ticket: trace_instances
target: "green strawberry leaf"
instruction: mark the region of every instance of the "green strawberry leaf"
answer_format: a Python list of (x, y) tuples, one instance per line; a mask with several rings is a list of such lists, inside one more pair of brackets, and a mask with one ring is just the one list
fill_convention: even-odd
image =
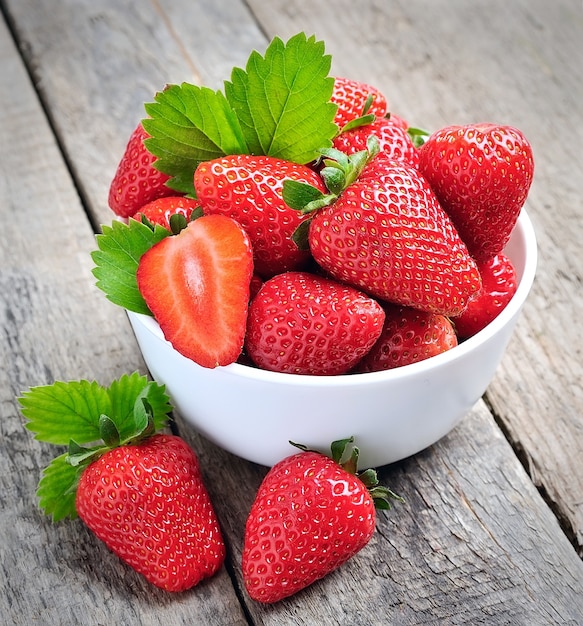
[(233, 69), (230, 82), (225, 82), (225, 94), (239, 120), (251, 153), (271, 156), (303, 164), (316, 160), (320, 148), (330, 146), (338, 130), (333, 121), (337, 108), (330, 100), (335, 80), (329, 76), (331, 56), (324, 54), (324, 43), (316, 41), (314, 37), (307, 38), (304, 33), (299, 33), (285, 43), (277, 37), (270, 43), (263, 57), (255, 50), (250, 56), (245, 69), (237, 68)]
[(19, 398), (22, 413), (28, 420), (26, 428), (35, 433), (35, 439), (59, 445), (68, 445), (71, 438), (83, 443), (94, 441), (100, 438), (99, 419), (101, 415), (111, 413), (111, 400), (106, 389), (97, 384), (97, 382), (79, 381), (66, 382), (56, 381), (52, 385), (32, 387)]
[(181, 85), (171, 85), (155, 96), (155, 102), (146, 104), (145, 109), (150, 118), (142, 121), (145, 130), (151, 137), (145, 141), (146, 148), (157, 157), (155, 164), (156, 169), (172, 177), (166, 185), (178, 191), (194, 196), (193, 175), (198, 163), (225, 155), (245, 153), (249, 151), (238, 120), (229, 103), (221, 92), (183, 82)]
[[(37, 492), (41, 509), (55, 520), (75, 516), (75, 493), (79, 476), (88, 464), (112, 448), (150, 435), (167, 425), (168, 416), (172, 408), (164, 387), (135, 372), (130, 375), (124, 375), (106, 387), (85, 380), (65, 382), (57, 381), (51, 385), (32, 387), (19, 397), (22, 413), (28, 421), (25, 427), (35, 433), (35, 439), (61, 445), (69, 445), (68, 453), (57, 457), (43, 472)], [(80, 444), (92, 444), (86, 448)]]
[(145, 401), (152, 415), (155, 431), (159, 430), (166, 425), (168, 415), (172, 409), (164, 387), (153, 382), (149, 382), (145, 376), (140, 376), (137, 371), (130, 375), (124, 375), (119, 379), (112, 382), (107, 391), (111, 401), (112, 410), (108, 415), (114, 422), (119, 434), (120, 442), (125, 442), (143, 431), (147, 424), (147, 409), (143, 408)]
[(411, 138), (415, 147), (419, 148), (425, 143), (428, 138), (430, 134), (429, 132), (423, 129), (418, 128), (414, 127), (408, 127), (407, 132)]
[(99, 249), (92, 252), (91, 256), (95, 264), (93, 274), (97, 280), (96, 284), (106, 295), (111, 302), (134, 312), (152, 315), (139, 291), (137, 284), (136, 273), (141, 256), (154, 245), (170, 234), (168, 230), (159, 225), (149, 226), (141, 222), (130, 218), (127, 224), (120, 221), (113, 221), (111, 226), (102, 226), (102, 233), (95, 237)]
[(59, 521), (65, 518), (76, 518), (77, 514), (75, 506), (76, 488), (80, 474), (79, 469), (67, 462), (67, 454), (63, 454), (52, 461), (44, 470), (38, 487), (37, 494), (41, 510), (47, 515), (52, 517), (53, 521)]

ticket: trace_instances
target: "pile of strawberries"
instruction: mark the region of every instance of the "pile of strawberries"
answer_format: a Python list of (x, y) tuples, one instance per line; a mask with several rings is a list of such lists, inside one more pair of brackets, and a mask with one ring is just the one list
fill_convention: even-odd
[(336, 77), (331, 100), (337, 107), (334, 121), (339, 129), (331, 147), (322, 149), (320, 159), (304, 165), (264, 155), (234, 154), (199, 163), (194, 173), (195, 198), (177, 194), (166, 185), (169, 177), (156, 170), (156, 158), (148, 152), (145, 131), (141, 123), (132, 136), (111, 186), (109, 204), (117, 215), (156, 223), (170, 229), (170, 217), (177, 212), (186, 218), (178, 235), (160, 241), (143, 255), (137, 269), (137, 286), (165, 336), (179, 352), (205, 367), (230, 364), (238, 359), (268, 370), (299, 374), (328, 375), (381, 370), (411, 363), (450, 349), (488, 324), (506, 305), (516, 290), (516, 272), (503, 252), (527, 195), (533, 176), (532, 149), (523, 134), (515, 128), (491, 124), (451, 126), (424, 138), (403, 119), (388, 113), (386, 97), (372, 86)]
[[(534, 176), (531, 146), (518, 129), (492, 124), (449, 126), (429, 136), (388, 111), (386, 96), (373, 86), (327, 75), (330, 63), (321, 43), (300, 33), (285, 44), (276, 37), (263, 58), (254, 53), (246, 71), (234, 70), (224, 94), (186, 84), (165, 89), (132, 134), (110, 188), (109, 205), (119, 218), (98, 235), (94, 272), (98, 285), (111, 301), (132, 311), (153, 315), (174, 349), (206, 368), (237, 362), (289, 374), (328, 375), (371, 372), (401, 366), (439, 354), (483, 329), (506, 305), (516, 290), (515, 270), (504, 252)], [(218, 571), (226, 555), (221, 529), (193, 451), (180, 438), (160, 433), (171, 410), (164, 388), (133, 373), (105, 387), (83, 381), (32, 388), (19, 399), (36, 439), (70, 447), (44, 471), (38, 490), (41, 507), (56, 520), (78, 516), (124, 561), (162, 589), (181, 592)], [(330, 457), (304, 448), (274, 466), (265, 477), (248, 515), (241, 566), (248, 596), (263, 603), (276, 602), (306, 587), (349, 559), (369, 542), (375, 527), (374, 507), (388, 508), (395, 494), (379, 485), (374, 470), (357, 473), (358, 450), (346, 439), (333, 443)], [(286, 65), (286, 71), (270, 73), (269, 68)]]

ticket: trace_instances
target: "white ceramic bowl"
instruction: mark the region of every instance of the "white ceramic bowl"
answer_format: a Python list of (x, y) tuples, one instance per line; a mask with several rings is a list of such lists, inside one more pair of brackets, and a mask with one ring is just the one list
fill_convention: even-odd
[(129, 312), (129, 317), (147, 365), (154, 379), (166, 386), (176, 410), (203, 435), (221, 447), (250, 461), (269, 466), (297, 450), (289, 444), (290, 440), (327, 452), (332, 441), (353, 435), (361, 453), (359, 465), (361, 469), (392, 463), (421, 451), (447, 434), (483, 395), (497, 368), (534, 279), (537, 255), (535, 234), (530, 220), (523, 209), (505, 252), (514, 263), (519, 283), (516, 294), (500, 315), (481, 332), (449, 351), (421, 362), (382, 372), (322, 377), (276, 373), (238, 364), (212, 369), (203, 368), (176, 352), (164, 338), (158, 325), (153, 318)]

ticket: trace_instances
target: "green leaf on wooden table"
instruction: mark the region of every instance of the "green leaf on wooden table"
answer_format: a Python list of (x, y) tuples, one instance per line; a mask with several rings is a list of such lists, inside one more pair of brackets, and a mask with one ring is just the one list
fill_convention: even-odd
[(23, 393), (19, 399), (23, 416), (28, 419), (26, 428), (35, 433), (35, 439), (55, 444), (68, 445), (71, 438), (83, 443), (99, 440), (99, 416), (111, 413), (111, 400), (107, 391), (96, 382), (82, 380), (69, 382), (57, 381), (50, 385), (33, 387)]
[(271, 156), (303, 164), (315, 160), (319, 155), (319, 149), (330, 146), (338, 130), (333, 121), (337, 108), (330, 100), (335, 80), (329, 76), (331, 57), (324, 53), (324, 44), (300, 32), (286, 43), (275, 37), (262, 57), (256, 50), (251, 54), (245, 69), (235, 68), (232, 73), (230, 82), (225, 82), (225, 95), (236, 113), (251, 153)]
[(146, 104), (145, 109), (150, 118), (142, 121), (144, 128), (151, 137), (145, 140), (145, 144), (148, 150), (157, 157), (155, 164), (156, 169), (170, 176), (167, 186), (184, 193), (194, 196), (193, 176), (198, 163), (229, 154), (248, 153), (248, 147), (243, 136), (239, 122), (229, 103), (221, 92), (183, 82), (181, 85), (172, 85), (155, 95), (155, 102)]
[(81, 472), (79, 467), (75, 467), (67, 462), (67, 454), (63, 454), (52, 461), (44, 470), (36, 492), (41, 510), (56, 522), (66, 518), (74, 518), (78, 517), (75, 505), (76, 488)]
[[(69, 445), (69, 452), (54, 459), (43, 472), (37, 492), (41, 509), (56, 521), (68, 517), (75, 517), (75, 493), (79, 477), (87, 465), (114, 447), (132, 443), (151, 435), (165, 427), (172, 408), (164, 387), (135, 372), (130, 375), (124, 375), (106, 387), (85, 380), (65, 382), (57, 381), (50, 385), (33, 387), (23, 393), (19, 399), (22, 413), (28, 420), (26, 427), (34, 433), (36, 439), (59, 445)], [(85, 447), (80, 444), (91, 444)]]
[(23, 416), (28, 419), (26, 428), (35, 433), (35, 439), (59, 445), (69, 445), (71, 439), (81, 444), (95, 442), (102, 439), (100, 421), (104, 415), (112, 421), (119, 433), (119, 439), (122, 444), (136, 435), (136, 410), (142, 411), (144, 399), (152, 413), (155, 429), (159, 430), (166, 425), (168, 416), (172, 409), (164, 386), (151, 381), (137, 372), (130, 375), (125, 374), (106, 388), (94, 381), (90, 382), (86, 380), (64, 382), (57, 381), (50, 385), (32, 387), (23, 393), (19, 399)]
[(92, 252), (91, 256), (96, 266), (93, 269), (93, 274), (97, 280), (97, 287), (103, 291), (111, 302), (134, 312), (152, 315), (137, 286), (136, 273), (140, 258), (147, 250), (170, 234), (168, 230), (156, 224), (152, 229), (147, 225), (130, 218), (127, 224), (119, 221), (113, 221), (111, 227), (104, 225), (102, 234), (98, 234), (96, 238), (98, 249)]

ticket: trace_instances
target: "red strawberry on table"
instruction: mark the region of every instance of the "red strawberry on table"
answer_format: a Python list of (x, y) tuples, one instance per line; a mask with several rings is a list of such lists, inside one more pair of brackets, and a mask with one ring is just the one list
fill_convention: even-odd
[(516, 272), (509, 258), (501, 253), (490, 259), (478, 264), (482, 280), (482, 288), (477, 295), (469, 304), (465, 311), (459, 316), (452, 318), (458, 336), (465, 338), (472, 336), (481, 330), (497, 317), (506, 306), (516, 292), (517, 286)]
[(190, 220), (192, 212), (201, 206), (197, 200), (183, 196), (168, 196), (151, 201), (143, 206), (133, 217), (138, 220), (144, 217), (153, 224), (158, 224), (172, 231), (171, 222), (172, 215), (179, 215), (184, 218), (183, 222), (184, 224)]
[(215, 573), (224, 561), (225, 549), (217, 518), (202, 480), (198, 461), (194, 453), (183, 440), (175, 436), (158, 434), (138, 444), (114, 448), (89, 465), (82, 474), (77, 488), (76, 507), (80, 518), (115, 554), (155, 585), (169, 591), (183, 591)]
[(167, 339), (177, 351), (201, 365), (210, 368), (235, 362), (243, 347), (253, 265), (251, 245), (248, 236), (236, 221), (221, 215), (207, 215), (190, 222), (178, 235), (166, 237), (142, 255), (137, 270), (137, 281), (139, 290)]
[(522, 132), (513, 127), (493, 124), (475, 124), (463, 126), (450, 126), (433, 133), (419, 150), (420, 170), (431, 186), (444, 209), (448, 213), (471, 254), (479, 261), (485, 261), (502, 251), (509, 239), (532, 182), (534, 168), (532, 148)]
[(375, 135), (379, 141), (380, 151), (389, 157), (399, 161), (403, 161), (417, 168), (419, 161), (418, 151), (401, 120), (394, 121), (392, 115), (391, 118), (378, 118), (371, 123), (343, 132), (334, 139), (333, 147), (347, 154), (352, 154), (367, 148), (367, 141), (370, 135)]
[(68, 451), (53, 459), (43, 472), (37, 491), (40, 509), (55, 522), (79, 517), (110, 550), (154, 585), (168, 591), (177, 592), (185, 590), (216, 573), (224, 561), (225, 549), (220, 527), (202, 477), (196, 454), (181, 438), (159, 432), (166, 428), (172, 407), (164, 387), (135, 372), (115, 380), (107, 387), (86, 380), (61, 382), (30, 388), (19, 398), (27, 429), (35, 433), (35, 439), (57, 445), (68, 445)]
[(386, 316), (385, 321), (381, 335), (373, 347), (358, 364), (354, 371), (360, 373), (386, 370), (421, 361), (451, 349), (457, 345), (457, 337), (451, 321), (445, 316), (417, 310), (412, 308), (386, 304), (384, 308)]
[(250, 511), (245, 530), (242, 565), (245, 586), (251, 598), (263, 603), (272, 603), (294, 594), (322, 578), (354, 556), (370, 541), (375, 529), (375, 508), (390, 508), (389, 498), (401, 499), (386, 488), (379, 486), (374, 469), (356, 475), (358, 450), (354, 449), (349, 461), (342, 463), (342, 455), (350, 439), (332, 443), (333, 458), (304, 448), (273, 466), (263, 480)]
[(144, 141), (148, 135), (140, 122), (133, 132), (129, 140), (110, 186), (108, 200), (109, 206), (113, 212), (122, 217), (131, 217), (143, 206), (154, 199), (170, 195), (176, 195), (177, 192), (164, 185), (170, 178), (153, 167), (155, 157), (145, 148)]
[(309, 259), (309, 252), (298, 248), (291, 237), (305, 217), (300, 213), (289, 208), (282, 198), (283, 182), (288, 179), (308, 184), (324, 192), (326, 190), (319, 176), (309, 167), (266, 156), (232, 155), (202, 163), (195, 172), (194, 183), (198, 198), (205, 214), (222, 214), (237, 220), (249, 235), (253, 248), (255, 271), (264, 278), (286, 271), (302, 268)]
[(342, 191), (334, 203), (318, 211), (311, 221), (308, 238), (311, 251), (316, 262), (338, 280), (352, 285), (380, 299), (447, 316), (460, 314), (481, 286), (478, 269), (447, 215), (440, 206), (431, 188), (415, 168), (387, 158), (380, 153), (366, 165), (358, 178)]
[(347, 372), (368, 352), (380, 334), (385, 316), (381, 307), (376, 301), (360, 291), (328, 279), (305, 272), (288, 272), (276, 276), (265, 282), (250, 304), (246, 340), (246, 352), (256, 365), (264, 369), (295, 374), (334, 375)]
[(348, 123), (367, 114), (377, 117), (384, 117), (387, 112), (387, 101), (385, 97), (377, 88), (362, 82), (341, 77), (336, 76), (331, 101), (338, 106), (337, 112), (334, 121), (340, 130)]

